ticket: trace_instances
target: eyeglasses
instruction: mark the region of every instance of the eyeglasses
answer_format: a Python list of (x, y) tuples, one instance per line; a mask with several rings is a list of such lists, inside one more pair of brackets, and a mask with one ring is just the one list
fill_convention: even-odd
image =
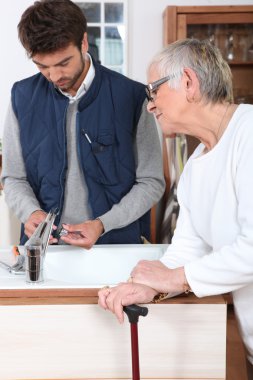
[(172, 79), (176, 77), (176, 74), (172, 74), (162, 78), (145, 86), (146, 96), (148, 100), (149, 101), (153, 102), (154, 100), (154, 96), (156, 93), (158, 89), (161, 85), (167, 81)]

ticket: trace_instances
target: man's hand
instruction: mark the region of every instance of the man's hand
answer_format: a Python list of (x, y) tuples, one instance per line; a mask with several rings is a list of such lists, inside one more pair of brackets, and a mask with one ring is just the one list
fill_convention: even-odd
[[(41, 210), (37, 210), (30, 215), (25, 224), (25, 233), (28, 238), (30, 238), (35, 231), (39, 224), (44, 221), (47, 215), (47, 213)], [(50, 235), (49, 244), (56, 243), (59, 241), (51, 236)], [(55, 229), (58, 227), (54, 226), (53, 225), (53, 229)]]
[(114, 313), (120, 323), (123, 323), (124, 319), (123, 306), (127, 306), (136, 303), (147, 303), (153, 300), (154, 296), (159, 292), (147, 286), (141, 284), (131, 283), (127, 283), (122, 283), (115, 287), (106, 287), (99, 290), (98, 294), (99, 298), (98, 303), (103, 309), (108, 310)]
[(40, 210), (37, 210), (30, 215), (25, 224), (25, 233), (29, 239), (34, 232), (39, 224), (43, 221), (44, 221), (47, 215), (44, 211)]
[(98, 219), (94, 219), (96, 220), (91, 220), (84, 222), (80, 224), (73, 225), (63, 224), (63, 228), (69, 233), (65, 236), (61, 236), (61, 238), (65, 243), (89, 249), (93, 246), (104, 231), (103, 223)]

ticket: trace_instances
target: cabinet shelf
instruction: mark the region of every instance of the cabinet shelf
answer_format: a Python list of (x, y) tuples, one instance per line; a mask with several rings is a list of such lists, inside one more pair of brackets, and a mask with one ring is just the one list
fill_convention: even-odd
[(235, 61), (231, 60), (233, 61), (228, 61), (229, 65), (232, 66), (253, 66), (253, 61)]

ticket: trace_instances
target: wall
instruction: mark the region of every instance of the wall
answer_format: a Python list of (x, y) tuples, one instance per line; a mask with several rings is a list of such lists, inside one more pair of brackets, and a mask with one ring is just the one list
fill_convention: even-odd
[[(132, 78), (144, 82), (146, 81), (146, 68), (148, 63), (152, 57), (162, 46), (162, 13), (167, 5), (220, 5), (220, 0), (157, 0), (128, 0), (129, 8), (128, 17), (129, 23), (128, 30), (129, 34), (128, 53), (129, 66), (128, 75)], [(2, 136), (4, 119), (9, 100), (11, 87), (13, 82), (35, 73), (36, 69), (32, 63), (27, 57), (17, 37), (17, 25), (21, 15), (25, 9), (34, 2), (31, 0), (9, 0), (3, 3), (0, 14), (0, 45), (2, 50), (0, 64), (0, 70), (1, 76), (0, 81), (1, 97), (0, 120), (0, 137)], [(222, 5), (253, 5), (253, 0), (223, 0)]]
[(4, 2), (0, 14), (0, 42), (1, 50), (0, 71), (1, 75), (0, 80), (0, 87), (1, 91), (0, 95), (1, 99), (0, 116), (0, 138), (2, 135), (6, 110), (8, 106), (10, 98), (10, 90), (13, 82), (35, 73), (36, 69), (27, 57), (17, 37), (17, 25), (21, 15), (26, 8), (34, 2), (30, 0), (9, 0)]

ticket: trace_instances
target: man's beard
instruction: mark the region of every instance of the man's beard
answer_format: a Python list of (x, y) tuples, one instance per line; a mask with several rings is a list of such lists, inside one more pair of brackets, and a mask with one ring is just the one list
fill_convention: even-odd
[[(85, 60), (81, 53), (80, 58), (80, 65), (78, 69), (74, 75), (72, 76), (74, 77), (63, 77), (58, 81), (59, 85), (57, 83), (55, 84), (61, 91), (68, 92), (68, 90), (72, 89), (74, 86), (78, 81), (81, 76), (82, 75), (85, 68)], [(60, 85), (61, 82), (66, 82), (66, 84)]]

